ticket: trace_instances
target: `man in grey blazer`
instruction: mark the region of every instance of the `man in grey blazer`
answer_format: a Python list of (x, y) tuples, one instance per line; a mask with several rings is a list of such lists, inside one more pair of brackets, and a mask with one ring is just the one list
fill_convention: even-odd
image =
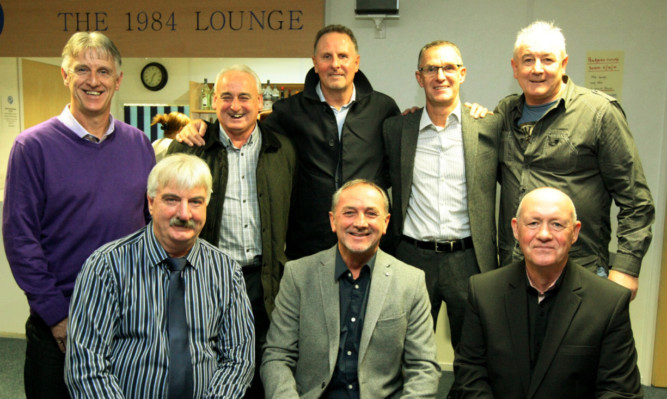
[(338, 239), (337, 246), (287, 264), (275, 304), (260, 372), (267, 398), (435, 398), (440, 371), (435, 359), (435, 345), (430, 308), (423, 272), (399, 261), (378, 249), (380, 239), (386, 232), (389, 220), (387, 196), (381, 188), (371, 182), (357, 179), (346, 183), (333, 196), (330, 224)]
[(511, 226), (525, 259), (491, 272), (471, 277), (469, 297), (462, 338), (456, 350), (454, 365), (456, 383), (461, 398), (569, 398), (643, 398), (629, 313), (630, 290), (589, 272), (569, 259), (568, 253), (573, 243), (577, 241), (581, 228), (571, 199), (561, 191), (551, 188), (537, 188), (523, 197)]
[(498, 153), (497, 149), (501, 120), (492, 114), (482, 119), (473, 119), (465, 107), (462, 112), (459, 94), (460, 84), (464, 82), (466, 74), (459, 49), (452, 42), (434, 41), (424, 46), (419, 53), (416, 80), (425, 91), (426, 107), (408, 115), (391, 118), (385, 121), (383, 134), (391, 181), (393, 214), (390, 230), (396, 257), (425, 271), (433, 318), (435, 324), (443, 300), (447, 303), (452, 345), (458, 344), (465, 309), (468, 277), (497, 268), (496, 226), (495, 221), (496, 179)]

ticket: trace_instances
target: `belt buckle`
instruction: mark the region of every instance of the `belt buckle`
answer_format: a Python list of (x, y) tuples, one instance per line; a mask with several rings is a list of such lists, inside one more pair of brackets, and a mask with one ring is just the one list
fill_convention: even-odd
[[(435, 241), (434, 244), (435, 248), (435, 253), (439, 254), (442, 253), (447, 253), (454, 252), (454, 245), (456, 244), (456, 240), (446, 240), (448, 241), (443, 241), (439, 242)], [(437, 248), (440, 244), (444, 247), (442, 250)], [(445, 247), (449, 245), (449, 248)]]
[[(452, 240), (448, 240), (448, 241), (439, 242), (435, 241), (434, 244), (434, 249), (436, 253), (447, 253), (454, 252), (454, 246), (456, 242), (456, 241)], [(444, 248), (443, 250), (439, 250), (438, 246), (440, 245), (447, 245), (450, 247), (448, 248)]]

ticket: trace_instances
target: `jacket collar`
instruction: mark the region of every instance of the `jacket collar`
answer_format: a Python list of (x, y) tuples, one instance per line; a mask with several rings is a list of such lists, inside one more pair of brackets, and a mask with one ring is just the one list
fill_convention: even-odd
[[(262, 138), (262, 144), (261, 151), (273, 150), (274, 151), (281, 148), (281, 144), (273, 131), (266, 125), (258, 122), (259, 131)], [(204, 148), (209, 149), (217, 145), (225, 147), (220, 140), (220, 122), (216, 119), (214, 123), (209, 123), (204, 137), (205, 141)]]
[[(570, 104), (576, 95), (576, 91), (577, 87), (567, 75), (563, 75), (563, 81), (567, 84), (561, 96), (557, 101), (557, 103), (554, 108), (561, 106), (567, 108)], [(523, 108), (525, 103), (525, 96), (523, 93), (519, 96), (519, 100), (514, 105), (514, 111), (520, 114), (523, 112)]]

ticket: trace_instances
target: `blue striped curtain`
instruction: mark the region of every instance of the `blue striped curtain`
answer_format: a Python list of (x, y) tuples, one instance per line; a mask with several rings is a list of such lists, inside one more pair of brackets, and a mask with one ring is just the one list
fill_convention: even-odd
[(155, 105), (133, 104), (126, 104), (124, 107), (124, 121), (129, 124), (145, 132), (145, 134), (149, 137), (151, 142), (163, 137), (163, 131), (159, 124), (154, 126), (150, 125), (152, 120), (155, 115), (169, 113), (175, 111), (183, 113), (189, 116), (189, 105)]

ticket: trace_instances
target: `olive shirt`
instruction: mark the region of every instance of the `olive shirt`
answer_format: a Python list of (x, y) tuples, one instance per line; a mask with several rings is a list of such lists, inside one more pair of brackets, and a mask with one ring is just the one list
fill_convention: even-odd
[(624, 113), (619, 103), (613, 98), (600, 92), (577, 86), (565, 75), (566, 87), (561, 98), (534, 124), (531, 135), (524, 133), (517, 125), (525, 104), (525, 95), (511, 95), (501, 101), (496, 110), (504, 118), (499, 153), (501, 191), (499, 225), (499, 249), (501, 266), (523, 257), (513, 237), (511, 221), (523, 196), (535, 188), (547, 186), (559, 189), (571, 197), (582, 225), (578, 240), (570, 249), (570, 258), (590, 270), (596, 271), (599, 266), (610, 269), (608, 248), (611, 234), (610, 217), (611, 199), (619, 208), (617, 233), (618, 249), (613, 266), (614, 270), (638, 277), (642, 259), (648, 248), (652, 237), (651, 226), (654, 220), (654, 205), (643, 171), (637, 150)]

